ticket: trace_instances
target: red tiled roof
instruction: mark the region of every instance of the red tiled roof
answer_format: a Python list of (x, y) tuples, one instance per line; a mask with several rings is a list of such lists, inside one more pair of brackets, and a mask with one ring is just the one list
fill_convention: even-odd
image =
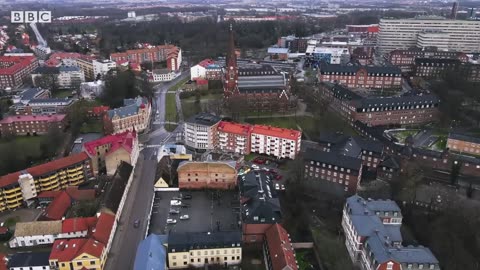
[(77, 256), (78, 252), (83, 246), (87, 241), (87, 239), (81, 238), (76, 239), (62, 240), (56, 240), (53, 245), (50, 255), (49, 260), (58, 260), (58, 262), (69, 262), (73, 260)]
[(62, 233), (68, 233), (75, 232), (88, 231), (89, 229), (87, 218), (69, 218), (71, 219), (66, 219), (62, 221)]
[(7, 228), (9, 227), (1, 226), (0, 227), (0, 234), (4, 234), (7, 233), (9, 229)]
[(54, 122), (59, 122), (64, 120), (66, 116), (65, 114), (55, 114), (53, 115), (21, 115), (9, 116), (5, 118), (0, 121), (0, 124), (5, 124), (19, 122), (28, 122), (32, 121), (49, 122), (49, 123)]
[(47, 208), (45, 213), (44, 216), (50, 220), (61, 220), (62, 218), (70, 207), (71, 205), (71, 199), (66, 192), (63, 192), (53, 200)]
[(252, 132), (253, 133), (269, 136), (282, 138), (286, 139), (295, 140), (298, 138), (301, 138), (301, 132), (297, 130), (280, 128), (276, 127), (269, 126), (263, 125), (253, 125)]
[(88, 154), (92, 156), (96, 156), (96, 148), (103, 145), (110, 145), (108, 153), (111, 153), (121, 147), (125, 148), (130, 154), (133, 147), (134, 140), (137, 136), (136, 132), (132, 131), (127, 131), (125, 132), (106, 136), (96, 140), (84, 143), (84, 148)]
[(130, 54), (135, 54), (150, 53), (157, 52), (161, 50), (168, 49), (173, 49), (177, 48), (176, 46), (172, 45), (158, 45), (160, 46), (155, 46), (150, 48), (136, 49), (132, 50), (128, 50), (125, 52), (116, 53), (112, 53), (110, 56), (111, 59), (119, 57), (126, 57)]
[(102, 212), (99, 217), (92, 237), (96, 240), (102, 243), (107, 244), (109, 239), (112, 228), (115, 220), (115, 216), (112, 214), (106, 213)]
[(36, 60), (36, 56), (0, 56), (0, 62), (9, 63), (11, 63), (11, 65), (3, 68), (0, 68), (0, 75), (10, 75), (15, 73), (24, 68), (32, 63)]
[(199, 78), (198, 77), (195, 81), (197, 85), (206, 85), (208, 84), (208, 80)]
[(7, 270), (7, 263), (5, 254), (1, 253), (0, 254), (0, 270)]
[(101, 256), (105, 248), (105, 246), (104, 244), (93, 239), (88, 239), (87, 241), (78, 252), (77, 256), (79, 256), (84, 253), (86, 253), (97, 258), (101, 258)]
[(111, 109), (110, 108), (109, 106), (95, 106), (94, 108), (93, 106), (90, 112), (91, 113), (93, 113), (95, 115), (101, 115), (101, 114), (106, 112)]
[(70, 196), (72, 200), (78, 201), (91, 200), (95, 199), (95, 190), (93, 189), (80, 189), (76, 186), (70, 186), (65, 189), (66, 193)]
[(59, 190), (57, 191), (46, 191), (42, 192), (37, 195), (37, 198), (52, 198), (52, 199), (56, 197), (62, 193), (63, 192)]
[(295, 253), (293, 248), (290, 242), (288, 233), (280, 224), (276, 223), (266, 230), (266, 239), (268, 246), (270, 256), (272, 263), (272, 270), (280, 270), (284, 269), (288, 266), (291, 267), (287, 269), (297, 270), (298, 269), (295, 258)]
[(202, 60), (202, 61), (198, 63), (198, 65), (204, 67), (208, 67), (206, 66), (216, 63), (211, 59), (206, 59)]
[(218, 131), (227, 133), (231, 133), (241, 135), (248, 136), (249, 133), (252, 127), (251, 125), (247, 124), (236, 123), (234, 122), (221, 121), (218, 125), (217, 127)]

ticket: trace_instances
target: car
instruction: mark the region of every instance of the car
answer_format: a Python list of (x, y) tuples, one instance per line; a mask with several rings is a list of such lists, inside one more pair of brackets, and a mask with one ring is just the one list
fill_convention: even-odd
[(133, 226), (135, 227), (133, 228), (138, 228), (140, 224), (140, 220), (138, 219), (137, 218), (134, 222)]
[(258, 164), (264, 164), (266, 163), (266, 159), (264, 158), (258, 157), (254, 159), (253, 162), (253, 163)]
[(285, 190), (285, 185), (283, 183), (281, 186), (281, 190)]
[(170, 204), (173, 206), (178, 206), (182, 204), (181, 201), (177, 200), (171, 200)]
[(185, 220), (189, 219), (189, 215), (182, 215), (181, 217), (180, 215), (180, 220)]
[(175, 219), (167, 219), (166, 223), (167, 221), (167, 224), (176, 224), (177, 222), (177, 220)]
[(180, 207), (183, 208), (189, 208), (190, 206), (190, 204), (183, 203)]
[(181, 212), (179, 210), (175, 209), (170, 209), (169, 213), (172, 214), (178, 214)]
[(188, 194), (187, 194), (183, 196), (183, 199), (188, 200), (192, 199), (192, 195)]
[(180, 197), (173, 197), (172, 200), (182, 201), (181, 200), (183, 199)]
[(278, 190), (280, 189), (280, 186), (277, 182), (275, 185), (275, 189)]
[(252, 169), (257, 170), (259, 169), (259, 166), (254, 164), (250, 167), (252, 167)]

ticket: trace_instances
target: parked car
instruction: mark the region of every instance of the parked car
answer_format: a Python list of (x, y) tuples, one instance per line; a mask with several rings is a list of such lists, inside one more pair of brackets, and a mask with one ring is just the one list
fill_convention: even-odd
[(140, 224), (140, 220), (138, 219), (137, 218), (134, 222), (133, 226), (135, 227), (133, 228), (138, 228)]
[(177, 200), (171, 200), (171, 203), (169, 203), (173, 206), (177, 206), (181, 205), (181, 201)]
[(169, 213), (172, 214), (178, 214), (181, 212), (179, 210), (175, 209), (170, 209)]
[(264, 164), (266, 163), (266, 159), (264, 158), (258, 157), (254, 159), (253, 162), (253, 163), (258, 164)]
[(190, 204), (184, 203), (179, 207), (184, 208), (189, 208), (190, 206)]
[(258, 170), (259, 168), (259, 166), (254, 164), (251, 166), (254, 170)]
[(180, 197), (173, 197), (172, 200), (182, 201), (181, 200), (183, 199)]
[(281, 186), (281, 190), (285, 190), (285, 185), (283, 183)]
[(183, 196), (183, 199), (188, 200), (192, 199), (192, 195), (188, 194), (187, 194)]
[(167, 219), (167, 224), (176, 224), (177, 222), (177, 220), (175, 219)]
[(180, 215), (180, 220), (185, 220), (189, 219), (189, 215), (182, 215), (181, 217)]

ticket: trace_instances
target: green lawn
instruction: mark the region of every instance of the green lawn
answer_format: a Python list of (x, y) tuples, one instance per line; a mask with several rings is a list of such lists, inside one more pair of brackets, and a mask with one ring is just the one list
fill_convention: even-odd
[(39, 136), (18, 136), (11, 141), (7, 141), (4, 139), (0, 139), (0, 153), (4, 152), (2, 149), (8, 144), (15, 144), (17, 150), (18, 148), (17, 154), (25, 156), (29, 156), (33, 159), (39, 158), (41, 154), (40, 146), (43, 141), (45, 137)]
[[(214, 100), (218, 99), (222, 99), (223, 98), (223, 94), (220, 93), (216, 94), (210, 93), (206, 95), (202, 95), (200, 99), (201, 101), (206, 100), (210, 100), (214, 99)], [(189, 102), (194, 102), (196, 98), (195, 95), (194, 95), (187, 98), (182, 99), (182, 101)]]
[(354, 269), (352, 264), (346, 248), (343, 239), (330, 232), (324, 228), (317, 228), (312, 230), (312, 233), (315, 240), (317, 251), (320, 257), (320, 261), (326, 269), (333, 270)]
[(99, 120), (93, 120), (83, 124), (80, 130), (81, 133), (102, 133), (103, 131), (103, 123)]
[(55, 98), (66, 98), (72, 95), (72, 90), (59, 90), (57, 91), (53, 94), (54, 99)]
[(167, 93), (166, 96), (166, 106), (165, 110), (166, 114), (165, 117), (165, 121), (170, 122), (176, 122), (178, 121), (177, 116), (176, 106), (175, 95), (174, 93)]
[(168, 90), (168, 92), (175, 92), (189, 80), (188, 76), (187, 78), (184, 79), (175, 84), (175, 85)]

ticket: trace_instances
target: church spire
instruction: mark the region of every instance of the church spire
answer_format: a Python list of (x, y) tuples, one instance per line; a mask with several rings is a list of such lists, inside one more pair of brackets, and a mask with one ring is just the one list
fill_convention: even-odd
[(226, 97), (227, 97), (234, 93), (238, 91), (238, 71), (234, 40), (233, 27), (232, 23), (230, 23), (229, 30), (228, 50), (227, 51), (224, 76), (223, 80), (224, 86), (224, 93)]
[(232, 22), (230, 22), (229, 29), (229, 34), (228, 49), (226, 59), (226, 66), (228, 67), (233, 66), (237, 67), (235, 49), (234, 39), (233, 26)]

